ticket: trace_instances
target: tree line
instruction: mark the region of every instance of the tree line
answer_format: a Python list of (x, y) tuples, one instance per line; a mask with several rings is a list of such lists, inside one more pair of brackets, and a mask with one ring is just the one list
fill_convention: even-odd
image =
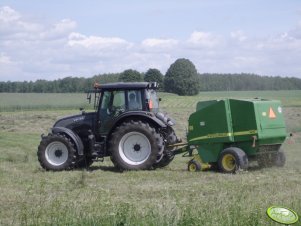
[(239, 74), (232, 74), (198, 73), (192, 62), (186, 59), (178, 59), (170, 66), (165, 75), (164, 75), (157, 69), (149, 69), (146, 73), (141, 73), (135, 70), (129, 69), (121, 73), (101, 74), (89, 78), (79, 77), (68, 77), (51, 81), (44, 80), (16, 82), (0, 82), (0, 92), (39, 93), (58, 93), (83, 92), (92, 89), (94, 83), (97, 82), (101, 84), (113, 82), (154, 81), (158, 82), (160, 86), (160, 91), (176, 93), (180, 95), (194, 95), (201, 91), (225, 91), (258, 90), (296, 90), (301, 89), (301, 79), (293, 77), (284, 77), (262, 76), (254, 74), (241, 73)]

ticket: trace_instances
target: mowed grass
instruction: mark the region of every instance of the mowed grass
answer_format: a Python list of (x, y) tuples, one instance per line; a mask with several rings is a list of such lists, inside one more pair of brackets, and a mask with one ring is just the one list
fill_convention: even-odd
[[(90, 171), (80, 170), (57, 172), (47, 172), (41, 169), (37, 160), (36, 153), (41, 133), (46, 133), (56, 120), (62, 116), (79, 113), (78, 109), (68, 110), (80, 97), (84, 102), (85, 94), (65, 94), (67, 99), (73, 95), (76, 100), (69, 99), (60, 110), (54, 110), (55, 104), (47, 110), (38, 107), (34, 110), (7, 112), (0, 112), (0, 225), (209, 225), (278, 225), (266, 216), (266, 209), (272, 205), (282, 205), (292, 208), (301, 216), (301, 155), (300, 151), (301, 141), (301, 110), (300, 106), (301, 92), (297, 91), (281, 91), (279, 92), (233, 92), (203, 93), (196, 97), (179, 97), (175, 95), (162, 93), (161, 107), (177, 120), (176, 132), (184, 138), (189, 114), (194, 111), (196, 101), (203, 99), (219, 99), (227, 96), (248, 98), (256, 96), (275, 99), (281, 99), (284, 104), (284, 111), (288, 131), (292, 131), (295, 136), (285, 142), (284, 147), (287, 157), (287, 165), (283, 168), (274, 168), (258, 169), (255, 164), (247, 171), (232, 175), (226, 175), (212, 171), (195, 173), (187, 172), (187, 163), (190, 159), (179, 156), (166, 168), (149, 171), (127, 172), (120, 173), (115, 171), (109, 158), (102, 163), (94, 163)], [(64, 102), (64, 94), (56, 94), (61, 96), (58, 101)], [(32, 98), (31, 106), (35, 104)], [(30, 94), (43, 96), (44, 94)]]

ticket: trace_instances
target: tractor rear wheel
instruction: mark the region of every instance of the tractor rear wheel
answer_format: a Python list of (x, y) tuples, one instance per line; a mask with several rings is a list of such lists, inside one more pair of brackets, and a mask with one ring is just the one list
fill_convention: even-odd
[(247, 169), (248, 167), (248, 159), (246, 153), (240, 149), (235, 147), (231, 147), (223, 150), (220, 154), (218, 161), (218, 166), (220, 171), (226, 173), (234, 173), (240, 169)]
[(155, 165), (156, 168), (162, 168), (170, 164), (173, 160), (175, 156), (174, 157), (173, 150), (176, 148), (170, 147), (172, 148), (168, 147), (168, 145), (175, 144), (177, 142), (177, 138), (173, 129), (171, 127), (170, 129), (168, 137), (167, 135), (167, 140), (164, 151), (163, 152), (163, 156), (160, 161), (158, 161)]
[(123, 123), (118, 127), (115, 130), (111, 136), (109, 143), (109, 148), (111, 155), (111, 159), (115, 166), (122, 170), (145, 170), (149, 169), (153, 166), (157, 159), (159, 154), (163, 147), (163, 142), (162, 138), (159, 133), (156, 132), (155, 128), (151, 127), (148, 123), (140, 121), (135, 121), (131, 120)]
[(40, 164), (44, 169), (49, 170), (58, 171), (65, 170), (69, 170), (74, 168), (76, 164), (76, 159), (77, 155), (73, 143), (67, 138), (59, 134), (49, 134), (48, 136), (44, 136), (41, 141), (37, 153)]

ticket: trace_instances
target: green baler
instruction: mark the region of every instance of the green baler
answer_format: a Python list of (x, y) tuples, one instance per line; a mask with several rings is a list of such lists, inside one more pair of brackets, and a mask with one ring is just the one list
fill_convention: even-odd
[(211, 166), (219, 168), (223, 172), (232, 173), (239, 169), (247, 169), (249, 160), (257, 160), (259, 165), (264, 167), (273, 165), (282, 166), (285, 164), (285, 156), (280, 147), (286, 138), (287, 134), (281, 105), (280, 101), (275, 100), (255, 99), (244, 100), (232, 99), (204, 101), (197, 103), (196, 111), (189, 118), (189, 125), (187, 137), (187, 148), (191, 151), (195, 148), (199, 153), (188, 163), (188, 170), (194, 171)]

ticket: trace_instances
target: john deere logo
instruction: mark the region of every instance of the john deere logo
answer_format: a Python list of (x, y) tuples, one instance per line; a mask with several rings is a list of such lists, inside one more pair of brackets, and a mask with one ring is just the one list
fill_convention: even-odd
[(288, 225), (296, 223), (298, 220), (298, 216), (293, 210), (283, 207), (279, 207), (273, 206), (267, 209), (267, 215), (273, 220), (279, 223)]

